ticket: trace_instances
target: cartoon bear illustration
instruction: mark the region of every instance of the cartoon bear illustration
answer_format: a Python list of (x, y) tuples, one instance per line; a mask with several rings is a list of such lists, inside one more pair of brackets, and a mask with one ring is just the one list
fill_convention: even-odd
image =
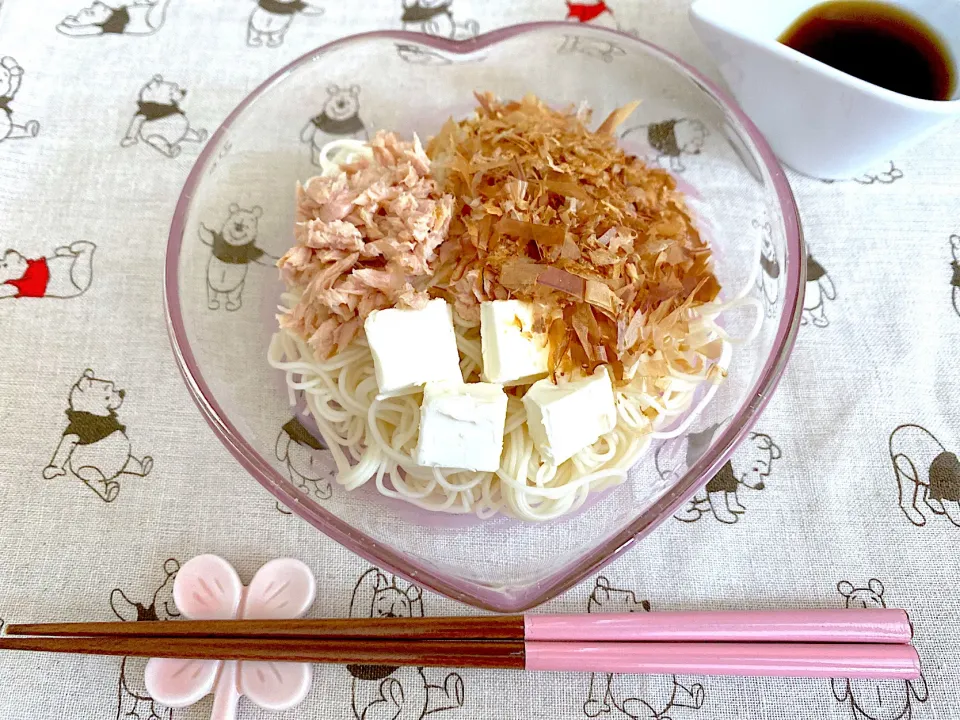
[(336, 83), (327, 87), (328, 97), (320, 113), (309, 120), (301, 132), (301, 142), (311, 145), (311, 158), (314, 165), (320, 167), (320, 151), (325, 144), (333, 139), (350, 138), (369, 140), (369, 135), (359, 115), (360, 107), (359, 99), (360, 87), (352, 84), (349, 88), (341, 89)]
[(766, 303), (766, 315), (773, 318), (779, 293), (779, 281), (781, 269), (772, 237), (772, 229), (769, 222), (764, 222), (754, 219), (751, 224), (753, 228), (759, 232), (761, 237), (760, 272), (757, 277), (757, 286), (760, 290)]
[[(916, 680), (871, 681), (865, 680), (831, 679), (832, 692), (838, 702), (849, 704), (853, 720), (910, 720), (913, 715), (912, 698), (921, 703), (927, 702), (929, 695), (926, 679), (922, 676)], [(876, 578), (868, 580), (867, 587), (857, 588), (848, 581), (838, 582), (837, 589), (845, 599), (845, 607), (850, 608), (885, 608), (886, 604), (883, 598), (884, 585)]]
[(893, 161), (889, 161), (887, 167), (880, 171), (875, 173), (866, 173), (854, 179), (854, 181), (862, 185), (881, 184), (891, 184), (896, 181), (903, 178), (903, 173), (900, 169), (896, 167)]
[[(635, 720), (677, 720), (676, 710), (683, 708), (697, 710), (703, 707), (705, 695), (703, 686), (699, 683), (685, 684), (676, 676), (643, 676), (606, 673), (592, 673), (589, 682), (588, 696), (583, 706), (584, 714), (590, 718), (613, 714)], [(620, 613), (627, 612), (650, 612), (650, 603), (646, 600), (638, 602), (633, 591), (612, 587), (606, 577), (598, 576), (587, 604), (588, 612)]]
[(921, 509), (920, 502), (936, 515), (946, 516), (954, 525), (960, 527), (960, 461), (955, 453), (947, 451), (943, 444), (927, 429), (915, 424), (903, 424), (894, 429), (889, 438), (889, 452), (898, 484), (900, 508), (911, 523), (919, 527), (926, 525), (926, 517)]
[(825, 179), (818, 180), (825, 184), (833, 184), (839, 182), (847, 182), (852, 181), (862, 185), (883, 184), (890, 184), (898, 180), (903, 178), (903, 173), (900, 169), (896, 167), (893, 161), (888, 161), (887, 166), (882, 170), (875, 172), (867, 172), (855, 178), (851, 178), (847, 180)]
[(431, 66), (439, 66), (452, 64), (452, 60), (438, 52), (430, 49), (411, 44), (401, 43), (395, 45), (398, 56), (405, 62), (416, 65)]
[[(691, 468), (708, 448), (716, 432), (726, 420), (722, 422), (712, 424), (700, 431), (694, 432), (689, 432), (684, 440), (673, 440), (659, 445), (654, 454), (654, 460), (655, 468), (660, 478), (668, 482), (675, 482), (681, 478), (684, 472)], [(677, 456), (682, 444), (685, 448), (683, 453), (684, 459), (680, 460)]]
[(175, 83), (165, 81), (161, 75), (157, 74), (140, 90), (137, 111), (132, 118), (121, 146), (125, 148), (137, 144), (141, 139), (162, 154), (170, 158), (175, 158), (180, 155), (182, 142), (202, 143), (208, 137), (205, 129), (194, 130), (178, 103), (186, 96), (186, 90)]
[(607, 63), (613, 62), (615, 58), (625, 55), (626, 51), (621, 47), (609, 41), (596, 38), (577, 35), (565, 35), (557, 54), (561, 55), (572, 54), (581, 54), (593, 58), (600, 59)]
[(302, 14), (308, 16), (321, 16), (324, 12), (323, 8), (301, 0), (258, 0), (256, 5), (252, 11), (248, 23), (247, 44), (252, 47), (259, 47), (265, 44), (268, 47), (278, 47), (283, 43), (285, 35), (297, 14)]
[(207, 177), (212, 177), (215, 173), (224, 159), (229, 155), (233, 148), (232, 142), (228, 139), (227, 139), (222, 141), (222, 142), (216, 153), (212, 158), (210, 162), (210, 166), (207, 172)]
[(77, 297), (89, 290), (93, 277), (93, 258), (96, 247), (92, 242), (76, 241), (70, 245), (57, 248), (52, 256), (30, 259), (10, 248), (0, 258), (0, 298), (50, 298), (67, 299)]
[(951, 267), (952, 273), (950, 282), (952, 290), (952, 306), (959, 317), (960, 315), (960, 235), (956, 234), (950, 235), (951, 252), (952, 256)]
[(323, 458), (321, 453), (329, 454), (322, 440), (313, 436), (296, 416), (283, 425), (276, 442), (275, 453), (278, 460), (286, 464), (289, 478), (299, 489), (321, 501), (331, 499), (333, 492), (331, 481), (333, 477), (331, 466), (332, 460)]
[[(734, 459), (729, 460), (713, 478), (676, 514), (675, 518), (684, 522), (695, 522), (709, 511), (720, 523), (735, 524), (746, 510), (739, 501), (738, 490), (741, 485), (754, 490), (765, 489), (765, 481), (770, 475), (774, 460), (781, 459), (782, 451), (767, 434), (751, 432), (745, 449), (738, 450), (735, 458), (737, 467), (750, 463), (750, 469), (738, 475), (734, 467)], [(688, 439), (688, 457), (695, 443), (703, 443), (708, 446), (716, 425), (701, 433), (693, 433)], [(688, 467), (693, 464), (688, 458)], [(701, 438), (708, 433), (706, 440)]]
[(154, 34), (164, 23), (166, 10), (169, 0), (141, 0), (112, 7), (97, 0), (91, 6), (82, 9), (74, 15), (68, 15), (56, 26), (57, 31), (70, 37), (90, 37), (104, 35), (134, 35), (141, 36)]
[(227, 311), (237, 311), (242, 305), (242, 292), (250, 263), (266, 266), (273, 265), (278, 258), (267, 253), (256, 245), (258, 230), (258, 220), (262, 215), (262, 210), (258, 205), (246, 210), (235, 203), (229, 206), (229, 215), (219, 232), (212, 230), (201, 223), (197, 231), (201, 241), (212, 249), (207, 271), (208, 308), (216, 311), (224, 299)]
[(593, 25), (615, 29), (639, 38), (641, 36), (638, 28), (625, 26), (619, 20), (610, 4), (601, 0), (583, 3), (566, 1), (566, 20), (579, 23), (589, 23)]
[[(174, 714), (171, 709), (154, 702), (144, 686), (144, 669), (146, 659), (126, 657), (122, 658), (118, 687), (117, 720), (172, 720)], [(129, 622), (166, 620), (178, 618), (180, 614), (173, 601), (173, 582), (181, 566), (175, 558), (168, 558), (163, 565), (164, 576), (149, 605), (131, 601), (123, 590), (116, 588), (112, 590), (109, 601), (111, 609), (120, 620)]]
[(646, 125), (635, 126), (625, 131), (620, 138), (623, 139), (638, 131), (645, 133), (645, 141), (657, 154), (657, 162), (668, 164), (670, 169), (675, 172), (682, 172), (687, 169), (683, 161), (683, 156), (699, 155), (704, 145), (708, 132), (705, 125), (699, 120), (687, 118), (676, 118)]
[(651, 606), (648, 600), (638, 601), (634, 592), (630, 590), (615, 588), (611, 587), (609, 580), (604, 576), (598, 576), (595, 581), (595, 585), (588, 599), (587, 608), (588, 613), (597, 612), (615, 613), (649, 611)]
[(830, 324), (825, 314), (825, 300), (836, 300), (836, 291), (832, 280), (824, 268), (812, 255), (808, 253), (806, 263), (806, 280), (801, 319), (801, 326), (812, 322), (813, 326), (823, 328)]
[(402, 0), (402, 8), (401, 23), (404, 30), (417, 30), (432, 36), (458, 40), (474, 38), (479, 32), (479, 25), (476, 20), (467, 20), (461, 23), (454, 20), (453, 13), (451, 8), (452, 0)]
[(31, 120), (22, 125), (13, 123), (13, 110), (10, 106), (20, 87), (24, 71), (14, 58), (7, 56), (0, 59), (0, 143), (7, 139), (32, 138), (38, 135), (40, 127), (36, 120)]
[[(320, 454), (328, 450), (322, 440), (314, 437), (298, 418), (294, 417), (283, 425), (277, 439), (275, 451), (276, 457), (286, 465), (288, 477), (302, 491), (311, 495), (319, 501), (329, 500), (333, 494), (332, 480), (334, 476), (330, 464), (333, 460), (324, 461)], [(293, 513), (277, 500), (276, 509), (287, 516)]]
[(567, 13), (565, 19), (583, 23), (592, 21), (605, 14), (613, 15), (612, 11), (603, 0), (591, 3), (576, 3), (566, 0)]
[[(428, 715), (462, 707), (464, 702), (463, 680), (457, 672), (449, 672), (441, 679), (432, 680), (435, 674), (443, 672), (428, 668), (359, 665), (348, 665), (347, 669), (352, 677), (351, 706), (355, 720), (421, 720)], [(389, 577), (376, 568), (370, 568), (357, 580), (350, 603), (350, 617), (423, 617), (422, 590), (394, 576)]]
[(106, 502), (115, 501), (120, 489), (117, 479), (121, 474), (144, 477), (150, 474), (154, 461), (149, 455), (139, 459), (131, 455), (131, 444), (126, 434), (126, 427), (118, 422), (116, 411), (123, 403), (126, 391), (116, 388), (112, 381), (96, 378), (92, 369), (86, 369), (69, 394), (69, 407), (66, 413), (69, 423), (62, 436), (49, 465), (43, 470), (43, 478), (50, 479), (66, 475), (67, 468)]

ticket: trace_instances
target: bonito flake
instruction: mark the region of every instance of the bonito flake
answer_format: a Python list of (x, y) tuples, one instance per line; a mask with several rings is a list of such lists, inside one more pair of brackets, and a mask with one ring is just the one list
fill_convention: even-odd
[[(595, 131), (588, 130), (589, 111), (553, 111), (534, 96), (504, 103), (488, 93), (477, 95), (479, 106), (473, 117), (457, 122), (450, 119), (426, 147), (441, 191), (456, 198), (447, 241), (441, 245), (433, 286), (444, 289), (462, 318), (478, 320), (480, 301), (514, 298), (534, 302), (536, 330), (549, 332), (550, 370), (555, 380), (569, 375), (591, 375), (599, 365), (609, 365), (617, 382), (624, 385), (638, 375), (663, 373), (666, 363), (679, 370), (698, 368), (704, 352), (695, 352), (689, 342), (695, 307), (715, 300), (721, 288), (712, 270), (709, 247), (700, 235), (673, 178), (664, 170), (650, 166), (619, 148), (613, 132), (636, 107), (635, 103), (614, 111)], [(705, 348), (710, 356), (719, 354), (719, 345)]]

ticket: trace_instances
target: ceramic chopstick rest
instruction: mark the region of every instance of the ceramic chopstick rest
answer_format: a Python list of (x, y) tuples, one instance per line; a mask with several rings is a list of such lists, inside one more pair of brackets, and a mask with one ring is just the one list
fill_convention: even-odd
[[(178, 610), (187, 618), (192, 620), (291, 619), (303, 616), (313, 603), (316, 593), (316, 581), (310, 569), (301, 561), (285, 558), (269, 561), (258, 570), (248, 586), (244, 586), (234, 568), (222, 558), (208, 554), (194, 557), (182, 566), (174, 580), (173, 597)], [(154, 658), (148, 661), (145, 671), (145, 688), (156, 702), (175, 708), (190, 706), (212, 693), (214, 698), (211, 720), (232, 720), (236, 717), (239, 698), (244, 696), (263, 709), (278, 711), (294, 707), (306, 697), (311, 685), (312, 669), (308, 663), (203, 660)]]

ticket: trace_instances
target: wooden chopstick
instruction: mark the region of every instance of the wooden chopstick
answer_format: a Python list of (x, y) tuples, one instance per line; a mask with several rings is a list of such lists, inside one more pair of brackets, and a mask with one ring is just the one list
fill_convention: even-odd
[(908, 643), (912, 636), (912, 626), (906, 612), (896, 609), (837, 609), (833, 610), (733, 611), (678, 611), (674, 612), (566, 615), (537, 614), (532, 615), (413, 618), (351, 618), (267, 620), (186, 620), (158, 623), (127, 623), (117, 622), (30, 624), (9, 625), (7, 635), (102, 637), (220, 637), (333, 639), (490, 640), (642, 642)]
[(481, 616), (414, 618), (343, 618), (268, 620), (179, 621), (158, 623), (144, 622), (103, 622), (12, 624), (6, 627), (6, 635), (96, 637), (184, 637), (193, 638), (216, 637), (334, 639), (404, 639), (427, 640), (435, 639), (524, 640), (525, 618), (520, 615), (508, 616)]
[(373, 641), (272, 638), (4, 637), (0, 638), (0, 649), (101, 655), (179, 658), (187, 660), (222, 660), (356, 664), (387, 666), (417, 666), (522, 669), (537, 671), (579, 671), (656, 674), (687, 674), (826, 678), (839, 677), (874, 679), (914, 679), (920, 675), (919, 658), (911, 644), (850, 643), (633, 643), (599, 642), (595, 643), (451, 640), (385, 640)]
[(524, 668), (525, 653), (523, 641), (452, 641), (436, 640), (414, 641), (380, 640), (376, 642), (358, 642), (354, 640), (322, 640), (291, 638), (256, 638), (116, 637), (0, 637), (0, 650), (18, 650), (96, 655), (233, 660), (349, 664), (429, 666), (435, 667)]

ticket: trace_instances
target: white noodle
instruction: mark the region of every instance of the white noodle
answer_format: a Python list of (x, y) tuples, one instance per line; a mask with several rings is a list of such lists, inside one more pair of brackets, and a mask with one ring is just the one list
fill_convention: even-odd
[[(524, 406), (515, 395), (509, 398), (501, 467), (494, 473), (447, 470), (417, 466), (414, 458), (418, 438), (420, 393), (378, 400), (373, 358), (362, 336), (333, 358), (318, 360), (305, 341), (291, 331), (281, 330), (274, 336), (267, 355), (272, 366), (285, 372), (289, 389), (303, 392), (308, 408), (338, 467), (337, 483), (351, 490), (373, 479), (379, 492), (431, 510), (489, 517), (501, 513), (532, 521), (549, 520), (576, 510), (590, 494), (623, 482), (629, 469), (647, 449), (651, 439), (680, 435), (717, 389), (711, 382), (703, 397), (678, 427), (665, 433), (654, 430), (668, 425), (687, 411), (713, 365), (704, 362), (701, 374), (676, 373), (659, 380), (664, 390), (652, 390), (645, 379), (616, 390), (617, 424), (610, 432), (557, 467), (544, 463), (526, 427)], [(479, 327), (459, 320), (455, 325), (458, 346), (465, 358), (480, 358)], [(732, 351), (725, 341), (717, 366), (725, 370)], [(479, 366), (471, 361), (465, 378), (469, 383), (479, 381)], [(297, 296), (289, 292), (282, 297), (286, 307), (295, 304)], [(703, 334), (707, 343), (717, 340), (717, 333)]]
[[(647, 450), (652, 440), (677, 437), (685, 432), (714, 395), (732, 357), (732, 345), (750, 342), (760, 332), (763, 316), (758, 299), (747, 297), (754, 277), (731, 301), (710, 303), (693, 310), (688, 343), (695, 351), (719, 340), (722, 352), (714, 364), (701, 354), (697, 372), (683, 372), (674, 368), (654, 383), (642, 377), (616, 390), (617, 422), (613, 430), (557, 467), (543, 461), (527, 430), (525, 410), (518, 397), (509, 396), (501, 466), (496, 472), (472, 472), (420, 467), (415, 463), (421, 393), (378, 400), (373, 358), (362, 334), (332, 358), (318, 359), (303, 339), (287, 329), (276, 332), (268, 349), (268, 362), (285, 373), (292, 405), (297, 390), (305, 395), (307, 408), (338, 466), (337, 482), (350, 491), (373, 479), (378, 492), (430, 510), (489, 518), (501, 513), (532, 521), (546, 521), (573, 512), (593, 493), (624, 483), (628, 471)], [(465, 382), (478, 382), (482, 358), (479, 328), (454, 314), (457, 340)], [(340, 172), (340, 165), (372, 154), (367, 144), (356, 140), (338, 140), (327, 144), (319, 153), (323, 175)], [(757, 310), (757, 319), (745, 338), (732, 338), (715, 321), (723, 311), (748, 304)], [(296, 292), (283, 294), (281, 311), (297, 303)], [(694, 407), (689, 409), (698, 390), (706, 382), (709, 386)], [(681, 422), (670, 430), (660, 431), (685, 414)]]
[(372, 152), (365, 142), (352, 139), (342, 139), (332, 141), (324, 145), (319, 154), (319, 159), (322, 175), (329, 175), (339, 173), (341, 165), (352, 162), (361, 157), (372, 157)]

